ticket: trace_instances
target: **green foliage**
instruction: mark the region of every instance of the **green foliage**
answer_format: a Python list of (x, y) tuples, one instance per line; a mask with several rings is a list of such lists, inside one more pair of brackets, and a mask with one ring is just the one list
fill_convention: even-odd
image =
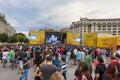
[(21, 33), (17, 33), (12, 36), (7, 37), (9, 36), (5, 33), (1, 33), (3, 34), (0, 34), (0, 42), (5, 42), (14, 43), (21, 42), (19, 43), (25, 42), (23, 43), (28, 43), (28, 38), (24, 35), (26, 34)]
[(6, 33), (2, 33), (1, 35), (0, 33), (0, 42), (8, 42), (8, 35)]
[(24, 43), (28, 43), (28, 38), (22, 33), (18, 33), (13, 35), (15, 38), (16, 36), (17, 41), (21, 43), (24, 42)]
[(16, 37), (14, 36), (10, 36), (8, 42), (11, 43), (17, 43), (18, 42)]

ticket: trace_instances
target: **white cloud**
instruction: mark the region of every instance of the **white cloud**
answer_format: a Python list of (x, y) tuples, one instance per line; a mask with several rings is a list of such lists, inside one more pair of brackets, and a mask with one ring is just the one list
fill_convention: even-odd
[[(2, 12), (7, 15), (7, 19), (11, 24), (12, 25), (18, 30), (16, 31), (23, 31), (26, 33), (31, 29), (38, 29), (47, 27), (56, 28), (56, 27), (60, 28), (65, 27), (69, 27), (69, 26), (73, 21), (77, 21), (81, 18), (79, 17), (97, 18), (109, 18), (114, 17), (119, 18), (120, 16), (120, 8), (119, 10), (120, 4), (119, 6), (120, 0), (45, 0), (47, 1), (39, 0), (4, 0), (0, 0), (0, 12)], [(22, 26), (22, 30), (21, 28)]]

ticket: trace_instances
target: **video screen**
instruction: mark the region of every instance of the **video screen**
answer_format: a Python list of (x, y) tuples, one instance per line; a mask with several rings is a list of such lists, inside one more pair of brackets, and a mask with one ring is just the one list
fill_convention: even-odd
[(30, 40), (36, 40), (38, 38), (35, 36), (29, 35), (28, 38)]
[(50, 33), (46, 33), (46, 43), (49, 44), (59, 44), (64, 43), (64, 39), (63, 34), (62, 34), (58, 32), (54, 32)]

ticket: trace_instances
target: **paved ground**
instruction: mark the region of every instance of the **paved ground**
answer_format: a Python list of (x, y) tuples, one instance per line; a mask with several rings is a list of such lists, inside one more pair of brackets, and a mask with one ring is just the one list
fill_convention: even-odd
[[(8, 66), (10, 65), (8, 63), (6, 68), (2, 68), (2, 64), (0, 62), (0, 80), (19, 80), (19, 78), (21, 75), (22, 74), (18, 74), (16, 68), (15, 70), (11, 70)], [(74, 80), (74, 73), (77, 66), (70, 66), (68, 67), (67, 76), (67, 80)], [(32, 67), (31, 69), (30, 67), (29, 73), (28, 80), (34, 80), (33, 75), (34, 71), (34, 67)]]

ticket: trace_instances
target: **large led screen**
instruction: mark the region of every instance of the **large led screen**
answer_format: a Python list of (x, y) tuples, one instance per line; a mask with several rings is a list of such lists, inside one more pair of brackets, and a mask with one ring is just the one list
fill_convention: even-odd
[(64, 43), (64, 39), (67, 38), (63, 35), (66, 35), (58, 32), (52, 32), (50, 33), (46, 33), (46, 43), (50, 44), (54, 44), (61, 43), (59, 44)]

